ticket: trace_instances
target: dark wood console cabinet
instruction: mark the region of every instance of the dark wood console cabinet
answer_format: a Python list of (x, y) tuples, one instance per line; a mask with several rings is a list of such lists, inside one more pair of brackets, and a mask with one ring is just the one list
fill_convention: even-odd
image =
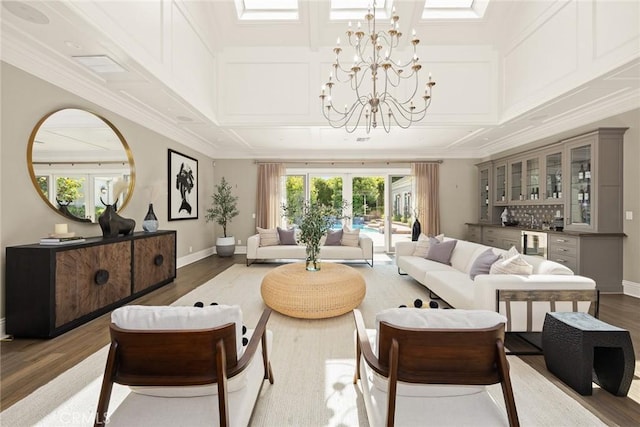
[(6, 333), (18, 337), (47, 338), (56, 336), (82, 324), (165, 284), (172, 282), (176, 275), (176, 231), (159, 231), (152, 233), (137, 232), (132, 235), (112, 239), (92, 238), (77, 244), (48, 246), (36, 244), (6, 247)]

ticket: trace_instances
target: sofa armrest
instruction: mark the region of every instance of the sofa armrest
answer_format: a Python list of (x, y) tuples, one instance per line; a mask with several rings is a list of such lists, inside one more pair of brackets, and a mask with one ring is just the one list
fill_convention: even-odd
[(257, 259), (257, 250), (260, 244), (260, 234), (256, 234), (251, 236), (247, 239), (247, 259)]
[(363, 254), (363, 257), (368, 260), (372, 260), (373, 258), (373, 241), (370, 237), (361, 235), (359, 237), (359, 246), (362, 250)]
[(417, 242), (413, 241), (400, 241), (395, 243), (396, 255), (396, 260), (400, 256), (410, 256), (414, 253)]

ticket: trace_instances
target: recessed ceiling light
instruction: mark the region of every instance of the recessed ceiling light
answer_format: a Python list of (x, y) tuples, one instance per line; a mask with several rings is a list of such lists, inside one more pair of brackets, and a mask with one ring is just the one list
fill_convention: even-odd
[(91, 55), (89, 56), (73, 56), (73, 59), (97, 73), (103, 74), (114, 73), (121, 73), (127, 71), (121, 66), (109, 57), (105, 55)]
[(21, 2), (15, 1), (3, 1), (2, 3), (5, 8), (14, 15), (20, 18), (30, 22), (36, 24), (44, 25), (49, 24), (50, 20), (47, 16), (35, 8), (27, 4)]

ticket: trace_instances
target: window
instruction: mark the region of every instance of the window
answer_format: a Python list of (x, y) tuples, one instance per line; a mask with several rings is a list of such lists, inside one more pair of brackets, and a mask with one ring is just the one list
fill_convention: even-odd
[[(331, 0), (331, 5), (330, 20), (363, 20), (365, 15), (372, 4), (372, 0)], [(376, 19), (389, 19), (391, 16), (393, 0), (377, 0), (375, 9)]]
[(234, 0), (239, 20), (298, 20), (298, 0)]
[(444, 20), (451, 19), (455, 20), (460, 19), (482, 19), (490, 0), (425, 0), (425, 3), (422, 15), (422, 19), (427, 20)]

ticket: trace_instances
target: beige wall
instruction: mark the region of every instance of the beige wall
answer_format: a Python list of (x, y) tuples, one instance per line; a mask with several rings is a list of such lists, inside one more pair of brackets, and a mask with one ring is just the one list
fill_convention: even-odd
[[(238, 208), (239, 214), (227, 227), (227, 234), (235, 236), (236, 242), (240, 239), (240, 246), (246, 246), (247, 238), (255, 233), (255, 219), (252, 217), (256, 210), (257, 166), (253, 160), (216, 160), (214, 168), (214, 180), (215, 184), (219, 184), (223, 176), (233, 187), (233, 194), (238, 197)], [(215, 228), (217, 235), (222, 235), (222, 228), (216, 224)], [(211, 207), (211, 193), (206, 200), (206, 208)]]
[(448, 236), (465, 240), (467, 233), (466, 222), (477, 222), (479, 214), (477, 207), (477, 194), (476, 187), (477, 177), (476, 160), (461, 160), (447, 159), (440, 167), (440, 202), (441, 232)]
[(635, 112), (626, 114), (622, 119), (622, 126), (630, 126), (624, 136), (624, 189), (623, 210), (632, 212), (633, 220), (624, 220), (624, 232), (627, 236), (624, 241), (623, 246), (624, 259), (623, 264), (623, 280), (640, 284), (640, 161), (640, 113), (637, 109)]
[[(160, 229), (177, 229), (177, 258), (188, 255), (190, 246), (194, 252), (207, 250), (214, 245), (214, 229), (212, 224), (206, 224), (204, 218), (204, 206), (213, 189), (213, 174), (212, 159), (201, 155), (169, 139), (141, 126), (7, 64), (1, 64), (1, 166), (0, 242), (1, 248), (0, 317), (4, 317), (4, 290), (5, 250), (6, 246), (32, 243), (51, 232), (55, 223), (68, 222), (70, 230), (85, 236), (99, 236), (102, 232), (97, 224), (90, 225), (67, 220), (45, 205), (32, 185), (26, 163), (26, 153), (29, 136), (34, 126), (43, 115), (59, 108), (68, 107), (88, 109), (108, 119), (120, 130), (132, 150), (136, 168), (136, 184), (131, 201), (122, 212), (123, 216), (136, 219), (136, 231), (142, 231), (141, 225), (150, 201), (148, 188), (152, 185), (158, 185), (161, 191), (154, 203), (154, 210), (160, 222)], [(169, 147), (197, 159), (199, 168), (199, 220), (167, 221), (167, 151)]]

